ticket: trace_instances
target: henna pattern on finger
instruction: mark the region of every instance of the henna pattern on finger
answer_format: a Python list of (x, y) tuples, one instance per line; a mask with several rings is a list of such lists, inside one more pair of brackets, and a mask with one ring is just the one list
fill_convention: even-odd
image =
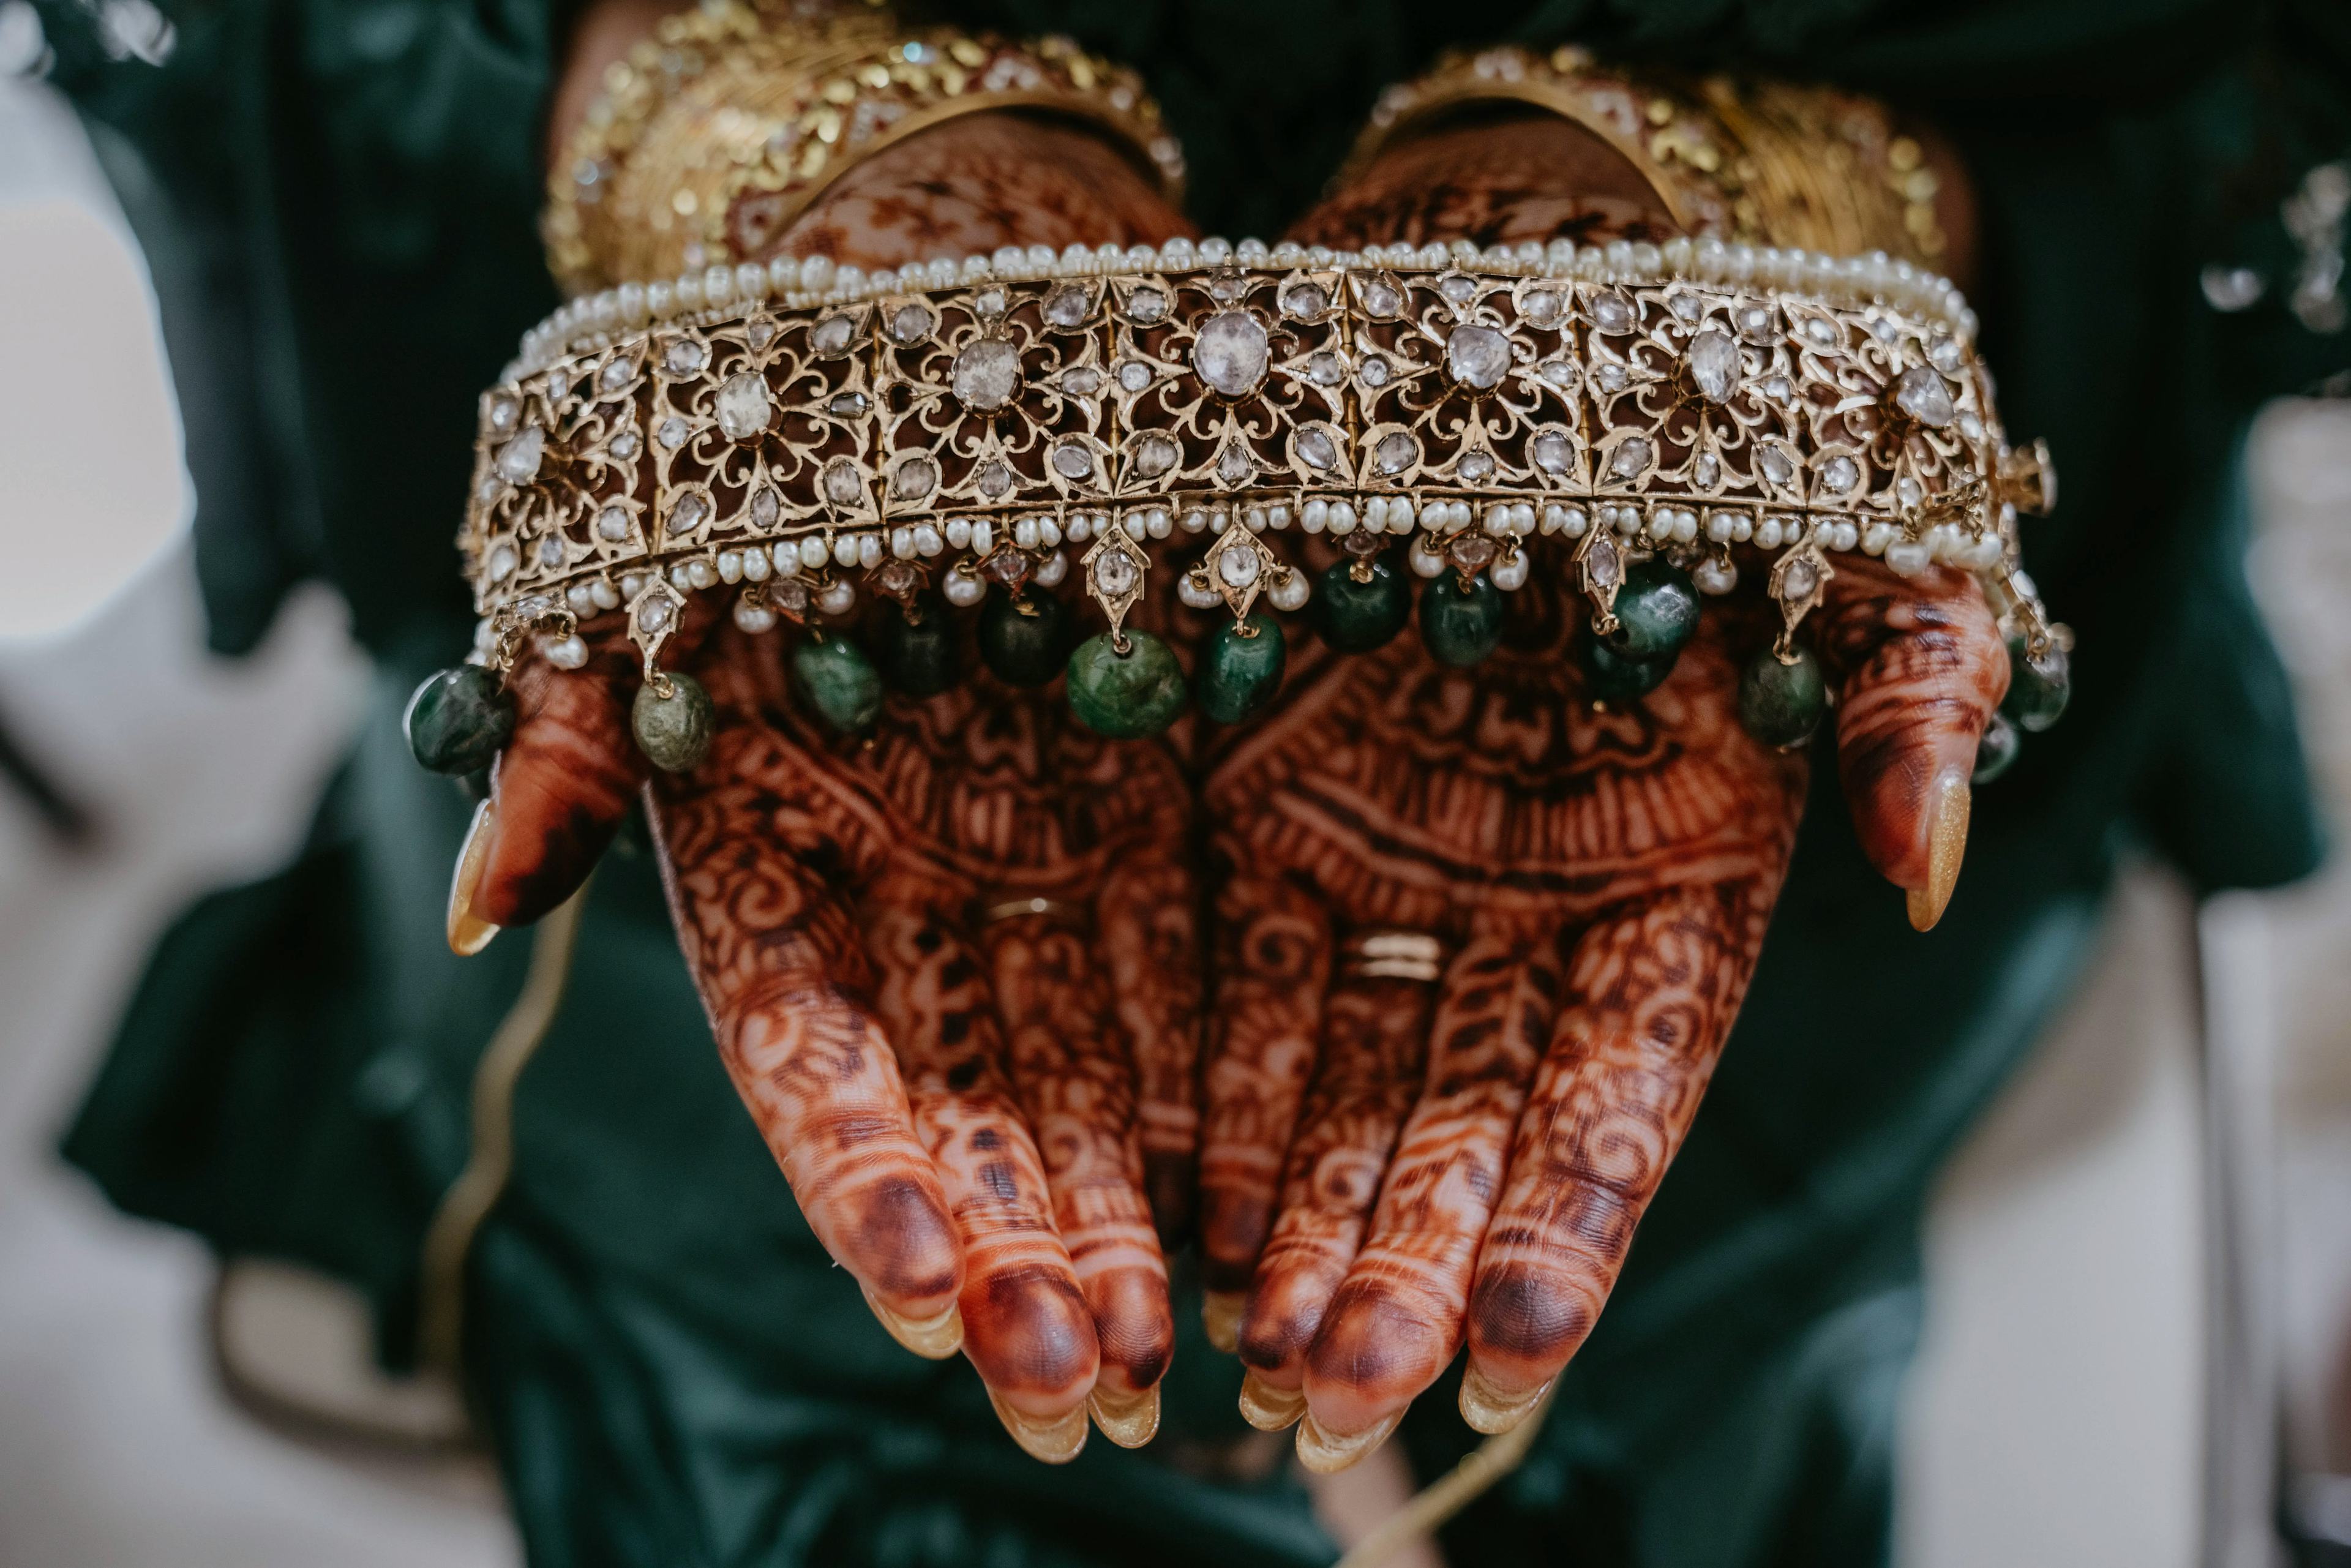
[(1003, 1071), (1003, 1043), (982, 963), (938, 913), (925, 908), (925, 890), (883, 879), (867, 896), (866, 940), (881, 977), (876, 1007), (904, 1065), (915, 1130), (938, 1170), (964, 1249), (965, 1282), (959, 1301), (965, 1330), (964, 1349), (991, 1390), (1025, 1415), (1050, 1419), (1080, 1406), (1095, 1382), (1099, 1365), (1092, 1315), (1052, 1216), (1053, 1199), (1041, 1160)]
[(1108, 967), (1115, 1015), (1132, 1047), (1136, 1083), (1136, 1113), (1146, 1193), (1164, 1245), (1188, 1236), (1197, 1170), (1200, 1088), (1198, 1082), (1201, 976), (1199, 960), (1197, 891), (1188, 865), (1189, 841), (1154, 840), (1113, 861), (1094, 903), (1099, 944)]
[(1482, 1385), (1502, 1397), (1529, 1396), (1553, 1377), (1587, 1335), (1616, 1280), (1638, 1222), (1695, 1116), (1761, 949), (1779, 881), (1776, 875), (1716, 886), (1677, 888), (1647, 906), (1596, 926), (1578, 944), (1566, 978), (1568, 998), (1519, 1123), (1506, 1190), (1479, 1254), (1467, 1321), (1472, 1369)]
[(1321, 1061), (1289, 1151), (1278, 1221), (1258, 1265), (1239, 1336), (1239, 1356), (1271, 1388), (1289, 1393), (1301, 1387), (1305, 1356), (1332, 1298), (1357, 1256), (1401, 1129), (1422, 1082), (1430, 988), (1423, 982), (1369, 978), (1336, 986), (1324, 1009)]

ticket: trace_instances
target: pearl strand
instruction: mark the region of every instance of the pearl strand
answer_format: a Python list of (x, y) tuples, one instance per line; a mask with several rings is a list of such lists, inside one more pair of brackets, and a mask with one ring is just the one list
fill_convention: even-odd
[(794, 310), (857, 304), (892, 294), (946, 290), (987, 280), (1033, 281), (1131, 272), (1188, 272), (1235, 262), (1252, 267), (1352, 270), (1369, 267), (1423, 272), (1459, 268), (1508, 276), (1555, 277), (1577, 283), (1656, 286), (1676, 282), (1791, 293), (1848, 308), (1878, 305), (1943, 324), (1963, 340), (1972, 340), (1979, 322), (1950, 280), (1881, 252), (1843, 259), (1810, 252), (1678, 236), (1659, 245), (1623, 241), (1581, 247), (1565, 239), (1480, 248), (1471, 241), (1369, 246), (1358, 251), (1244, 240), (1173, 238), (1157, 246), (1002, 246), (991, 255), (934, 260), (872, 273), (820, 256), (708, 267), (664, 281), (629, 283), (571, 300), (524, 335), (518, 354), (500, 378), (510, 382), (546, 369), (568, 355), (595, 351), (659, 321), (685, 320), (708, 325), (746, 316), (766, 301)]

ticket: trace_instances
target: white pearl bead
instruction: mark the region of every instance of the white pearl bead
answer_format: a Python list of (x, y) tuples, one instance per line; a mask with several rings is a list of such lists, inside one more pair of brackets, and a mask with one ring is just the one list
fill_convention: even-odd
[(716, 559), (716, 570), (719, 580), (729, 585), (735, 584), (742, 579), (743, 559), (740, 550), (726, 550), (721, 552)]
[(973, 524), (969, 518), (956, 517), (947, 521), (944, 529), (945, 541), (948, 547), (959, 550), (968, 548), (972, 541)]
[(1038, 585), (1048, 588), (1058, 585), (1066, 576), (1069, 563), (1066, 556), (1061, 550), (1055, 550), (1040, 562), (1032, 573), (1033, 580)]
[(1016, 548), (1024, 550), (1032, 550), (1039, 548), (1040, 541), (1038, 521), (1035, 517), (1022, 517), (1016, 520), (1013, 526), (1012, 539)]
[(902, 525), (893, 528), (890, 535), (890, 549), (893, 556), (901, 559), (910, 559), (914, 553), (911, 528)]
[(771, 292), (779, 296), (794, 292), (801, 286), (802, 269), (799, 259), (791, 256), (778, 256), (768, 264), (768, 281)]
[(1335, 536), (1343, 536), (1353, 531), (1358, 520), (1353, 505), (1343, 500), (1334, 500), (1330, 504), (1327, 518), (1328, 531)]
[(1215, 607), (1221, 602), (1221, 597), (1204, 577), (1195, 573), (1187, 573), (1178, 581), (1178, 595), (1183, 604), (1195, 609), (1207, 609)]
[(1529, 553), (1524, 549), (1512, 549), (1509, 553), (1489, 567), (1488, 573), (1489, 579), (1497, 588), (1505, 591), (1515, 591), (1523, 587), (1528, 580), (1530, 568)]
[(576, 670), (584, 666), (589, 657), (589, 649), (583, 639), (575, 634), (564, 637), (542, 639), (539, 650), (549, 664), (565, 670)]
[(916, 553), (925, 558), (935, 558), (941, 553), (944, 542), (937, 528), (928, 522), (914, 526), (913, 532), (913, 540)]
[(1765, 517), (1755, 528), (1753, 538), (1755, 544), (1765, 549), (1776, 549), (1782, 543), (1782, 530), (1781, 521), (1775, 517)]
[(1300, 513), (1300, 527), (1307, 534), (1319, 534), (1324, 531), (1328, 524), (1329, 503), (1322, 497), (1313, 497), (1304, 502)]
[(734, 296), (734, 277), (731, 269), (724, 266), (712, 266), (705, 270), (699, 281), (705, 300), (714, 306), (726, 302)]
[(971, 520), (969, 547), (976, 555), (984, 557), (991, 551), (995, 543), (995, 529), (991, 519), (976, 518)]
[(705, 304), (703, 285), (700, 277), (689, 274), (679, 277), (672, 286), (680, 312), (690, 313), (700, 311)]
[(1699, 562), (1692, 570), (1693, 580), (1701, 592), (1712, 595), (1728, 594), (1737, 586), (1739, 575), (1736, 566), (1727, 559), (1710, 557)]
[(692, 587), (691, 576), (686, 563), (680, 562), (673, 565), (668, 570), (667, 575), (672, 585), (682, 591), (690, 591)]
[(1050, 549), (1058, 546), (1061, 541), (1061, 529), (1057, 520), (1050, 517), (1041, 517), (1037, 521), (1037, 531), (1040, 546)]
[(832, 561), (844, 568), (857, 566), (860, 557), (860, 547), (858, 538), (855, 535), (844, 534), (839, 536), (833, 540), (831, 553)]
[(1884, 557), (1888, 568), (1906, 579), (1922, 573), (1930, 564), (1929, 552), (1923, 541), (1904, 539), (1885, 546)]
[(1510, 508), (1507, 502), (1493, 502), (1487, 507), (1484, 520), (1484, 529), (1489, 535), (1498, 538), (1507, 538), (1510, 533)]
[(1250, 507), (1244, 509), (1241, 515), (1243, 525), (1252, 533), (1263, 533), (1268, 528), (1268, 518), (1263, 507)]
[(1446, 570), (1446, 562), (1443, 555), (1433, 548), (1429, 536), (1423, 534), (1416, 537), (1408, 553), (1409, 568), (1417, 575), (1424, 578), (1434, 578)]
[(1153, 507), (1144, 516), (1144, 526), (1149, 537), (1155, 539), (1164, 539), (1169, 538), (1174, 528), (1174, 519), (1169, 510), (1164, 507)]
[(943, 592), (952, 605), (966, 607), (977, 603), (985, 592), (985, 583), (977, 576), (959, 566), (949, 570), (943, 579)]
[(733, 608), (733, 620), (737, 627), (747, 633), (758, 634), (773, 630), (779, 617), (777, 611), (763, 604), (755, 604), (746, 599), (738, 598)]
[(771, 576), (772, 569), (770, 559), (765, 549), (756, 548), (741, 555), (741, 570), (744, 580), (750, 582), (764, 582)]
[(1064, 536), (1071, 543), (1085, 543), (1092, 537), (1093, 525), (1085, 514), (1072, 514), (1064, 529)]
[(592, 612), (595, 608), (593, 590), (588, 583), (572, 585), (566, 592), (567, 605), (578, 615), (585, 615)]
[(1267, 592), (1267, 597), (1276, 609), (1286, 612), (1296, 612), (1307, 602), (1311, 590), (1311, 584), (1305, 572), (1292, 569), (1279, 576)]
[(596, 609), (608, 611), (618, 608), (622, 601), (621, 594), (611, 582), (603, 579), (599, 579), (590, 585)]
[(847, 579), (840, 579), (827, 585), (817, 597), (818, 608), (826, 614), (834, 615), (845, 614), (855, 603), (856, 592), (853, 585)]
[(1363, 522), (1367, 531), (1377, 532), (1386, 532), (1390, 503), (1388, 498), (1384, 497), (1374, 497), (1366, 501), (1363, 514)]
[(1268, 525), (1275, 530), (1286, 530), (1292, 520), (1292, 510), (1287, 503), (1277, 503), (1266, 507)]
[(802, 564), (800, 545), (793, 541), (785, 540), (773, 543), (770, 553), (778, 577), (788, 578), (797, 575)]
[(831, 551), (826, 540), (819, 536), (811, 536), (799, 541), (798, 551), (800, 564), (812, 570), (823, 567), (831, 558)]

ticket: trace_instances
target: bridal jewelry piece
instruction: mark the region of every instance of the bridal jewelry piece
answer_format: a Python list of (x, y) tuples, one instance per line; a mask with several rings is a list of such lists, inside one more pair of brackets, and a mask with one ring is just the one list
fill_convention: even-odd
[[(2031, 664), (2062, 686), (2064, 644), (2017, 563), (2016, 517), (2054, 498), (2046, 451), (2005, 441), (1972, 342), (1974, 318), (1947, 282), (1882, 256), (1848, 260), (1704, 241), (1602, 247), (1387, 246), (1350, 253), (1176, 240), (1153, 251), (1006, 252), (868, 277), (819, 260), (721, 270), (576, 302), (527, 337), (522, 356), (482, 399), (475, 482), (460, 544), (481, 615), (477, 660), (503, 669), (533, 640), (559, 666), (585, 662), (580, 626), (618, 613), (650, 677), (695, 597), (724, 596), (747, 632), (799, 621), (832, 661), (803, 690), (841, 728), (871, 721), (882, 685), (842, 622), (862, 594), (880, 598), (885, 643), (984, 601), (979, 647), (999, 676), (1040, 685), (1066, 668), (1080, 715), (1109, 735), (1153, 734), (1187, 704), (1185, 678), (1162, 641), (1127, 623), (1153, 569), (1175, 570), (1184, 602), (1230, 613), (1230, 633), (1201, 659), (1200, 700), (1218, 718), (1244, 716), (1279, 685), (1280, 612), (1315, 607), (1319, 633), (1342, 650), (1380, 645), (1410, 617), (1409, 575), (1423, 579), (1422, 632), (1440, 660), (1474, 664), (1499, 638), (1502, 595), (1525, 584), (1540, 552), (1590, 601), (1594, 695), (1628, 701), (1661, 680), (1695, 626), (1697, 598), (1758, 578), (1782, 614), (1772, 663), (1801, 671), (1794, 633), (1844, 558), (1860, 551), (1907, 577), (1938, 563), (1974, 572)], [(1826, 704), (1815, 683), (1759, 672), (1755, 711), (1775, 744), (1797, 744)], [(1056, 587), (1075, 566), (1107, 629), (1073, 654)], [(1332, 537), (1344, 558), (1310, 584), (1291, 538)]]

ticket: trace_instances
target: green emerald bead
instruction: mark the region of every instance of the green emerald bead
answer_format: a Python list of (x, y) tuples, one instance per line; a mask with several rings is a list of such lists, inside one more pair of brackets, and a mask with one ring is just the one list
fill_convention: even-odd
[(1499, 644), (1503, 626), (1504, 604), (1502, 593), (1482, 572), (1464, 587), (1458, 572), (1448, 570), (1429, 581), (1423, 592), (1420, 622), (1422, 638), (1431, 655), (1441, 663), (1457, 667), (1469, 667), (1485, 659)]
[(1628, 569), (1613, 605), (1620, 626), (1607, 637), (1612, 649), (1624, 658), (1644, 661), (1677, 654), (1695, 634), (1699, 618), (1699, 597), (1690, 574), (1656, 556)]
[(1286, 640), (1280, 622), (1262, 612), (1249, 614), (1246, 632), (1240, 624), (1227, 622), (1209, 637), (1200, 655), (1196, 694), (1202, 710), (1212, 721), (1221, 724), (1237, 724), (1262, 709), (1279, 690), (1286, 661)]
[[(1384, 559), (1359, 559), (1336, 563), (1322, 573), (1313, 598), (1318, 630), (1324, 642), (1336, 651), (1348, 653), (1368, 653), (1386, 644), (1404, 626), (1411, 616), (1408, 581)], [(1367, 569), (1367, 575), (1360, 580), (1355, 573)]]
[(1677, 654), (1649, 660), (1627, 659), (1587, 630), (1578, 640), (1578, 649), (1584, 674), (1585, 690), (1594, 701), (1625, 703), (1637, 698), (1662, 684), (1677, 662)]
[(1796, 648), (1792, 663), (1784, 663), (1769, 649), (1752, 657), (1741, 672), (1738, 691), (1738, 710), (1740, 723), (1750, 735), (1763, 745), (1782, 749), (1802, 746), (1813, 737), (1829, 709), (1828, 689), (1822, 666), (1810, 649)]
[(860, 732), (870, 727), (881, 710), (884, 694), (882, 675), (862, 646), (844, 634), (817, 632), (801, 640), (792, 651), (792, 674), (799, 695), (832, 728), (844, 734)]
[(514, 699), (494, 670), (471, 664), (436, 672), (415, 688), (402, 717), (407, 738), (417, 761), (429, 771), (455, 775), (471, 774), (487, 767), (511, 737), (517, 721)]
[(1068, 652), (1069, 618), (1066, 609), (1054, 596), (1032, 586), (1012, 593), (992, 593), (981, 614), (978, 636), (982, 660), (999, 679), (1017, 686), (1038, 686), (1050, 682), (1062, 669)]
[(2066, 652), (2053, 646), (2043, 660), (2031, 659), (2026, 640), (2020, 636), (2008, 640), (2011, 684), (2000, 709), (2024, 731), (2037, 733), (2050, 728), (2063, 715), (2070, 695), (2070, 664)]
[[(640, 687), (632, 703), (632, 726), (638, 746), (650, 761), (665, 771), (683, 772), (695, 768), (707, 756), (715, 729), (715, 708), (705, 688), (692, 677), (668, 671), (659, 682), (649, 682)], [(670, 689), (665, 696), (658, 686), (664, 682)]]
[(1994, 713), (1980, 739), (1971, 782), (1988, 785), (2008, 771), (2021, 753), (2022, 743), (2022, 732), (2004, 715)]
[(1160, 734), (1179, 716), (1188, 699), (1185, 674), (1174, 652), (1163, 639), (1146, 632), (1128, 632), (1126, 651), (1120, 652), (1110, 633), (1096, 635), (1081, 643), (1068, 661), (1068, 697), (1075, 714), (1089, 728), (1111, 739), (1135, 739)]
[(934, 591), (919, 595), (911, 613), (894, 601), (886, 603), (878, 613), (874, 640), (874, 660), (891, 687), (912, 697), (927, 697), (945, 692), (956, 684), (961, 674), (960, 652), (944, 599)]

